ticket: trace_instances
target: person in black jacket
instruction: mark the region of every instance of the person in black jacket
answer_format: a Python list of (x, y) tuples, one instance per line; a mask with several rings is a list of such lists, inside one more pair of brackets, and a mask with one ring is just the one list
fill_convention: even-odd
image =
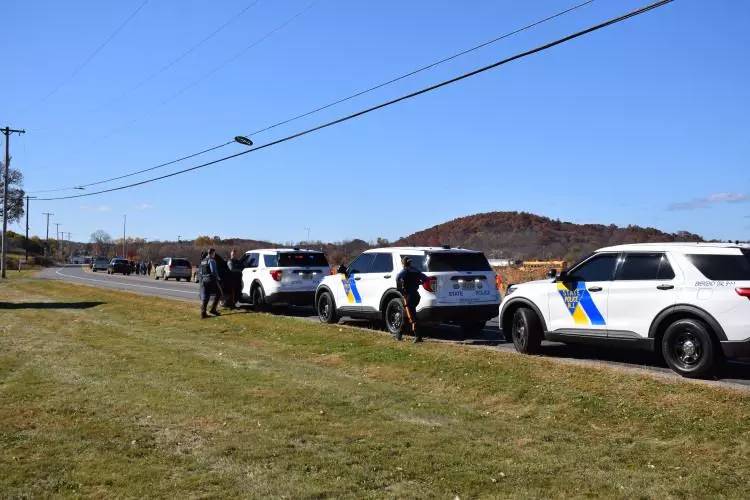
[(230, 258), (226, 261), (227, 271), (225, 279), (224, 294), (224, 299), (225, 307), (234, 309), (239, 301), (242, 285), (242, 266), (240, 260), (236, 258), (236, 254), (234, 248), (230, 252)]
[[(414, 342), (421, 342), (422, 338), (417, 328), (416, 319), (416, 308), (420, 301), (419, 286), (423, 283), (428, 280), (428, 277), (420, 271), (412, 266), (412, 259), (408, 257), (403, 257), (402, 262), (403, 268), (396, 277), (397, 288), (404, 298), (405, 302), (405, 308), (408, 309), (407, 318), (407, 323), (411, 323), (410, 325), (414, 334)], [(402, 339), (401, 332), (395, 336), (398, 341)]]
[(208, 304), (209, 298), (213, 296), (212, 306), (209, 312), (216, 316), (220, 315), (217, 309), (218, 302), (220, 297), (221, 280), (215, 258), (216, 256), (215, 251), (212, 247), (208, 252), (206, 257), (202, 259), (199, 268), (200, 278), (201, 315), (201, 319), (209, 317), (206, 312)]

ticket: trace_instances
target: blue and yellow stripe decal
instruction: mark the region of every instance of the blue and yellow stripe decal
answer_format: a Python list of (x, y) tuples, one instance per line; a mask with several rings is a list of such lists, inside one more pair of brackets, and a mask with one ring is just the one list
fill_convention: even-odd
[(354, 277), (347, 278), (343, 273), (341, 276), (343, 287), (347, 297), (348, 302), (351, 304), (355, 303), (359, 304), (362, 302), (361, 297), (358, 291)]
[(606, 321), (594, 302), (586, 287), (585, 282), (578, 282), (575, 288), (571, 289), (567, 288), (564, 282), (557, 282), (557, 288), (564, 302), (576, 325), (606, 325)]

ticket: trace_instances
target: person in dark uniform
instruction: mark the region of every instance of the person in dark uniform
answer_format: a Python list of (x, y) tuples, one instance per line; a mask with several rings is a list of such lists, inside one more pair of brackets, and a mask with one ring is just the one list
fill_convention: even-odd
[(208, 252), (205, 258), (201, 261), (199, 269), (200, 277), (201, 319), (209, 317), (206, 312), (209, 299), (213, 295), (212, 307), (211, 305), (210, 313), (216, 316), (220, 315), (217, 309), (220, 296), (220, 278), (215, 257), (215, 251), (212, 247)]
[[(403, 257), (402, 262), (403, 268), (396, 277), (397, 288), (404, 298), (413, 324), (409, 325), (412, 327), (414, 335), (414, 342), (421, 342), (422, 338), (417, 328), (416, 319), (416, 308), (420, 301), (419, 286), (423, 283), (428, 280), (428, 277), (420, 271), (412, 266), (412, 259), (409, 257)], [(401, 332), (396, 337), (397, 341), (402, 339)], [(406, 323), (409, 323), (408, 316)]]
[(242, 277), (242, 267), (239, 259), (236, 258), (236, 254), (234, 248), (230, 252), (230, 257), (227, 261), (227, 266), (228, 270), (226, 284), (224, 288), (225, 296), (225, 306), (232, 309), (236, 308), (239, 301), (239, 297), (241, 289)]

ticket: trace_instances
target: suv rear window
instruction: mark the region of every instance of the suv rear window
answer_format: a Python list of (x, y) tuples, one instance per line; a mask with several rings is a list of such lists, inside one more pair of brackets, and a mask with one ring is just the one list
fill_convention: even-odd
[(427, 271), (433, 272), (456, 271), (462, 272), (465, 271), (490, 271), (492, 270), (486, 258), (483, 253), (475, 252), (437, 252), (429, 254), (427, 264)]
[(191, 267), (190, 263), (187, 260), (183, 259), (172, 259), (172, 267)]
[(325, 267), (329, 266), (327, 259), (323, 253), (302, 252), (284, 252), (276, 255), (264, 255), (264, 262), (267, 267), (293, 267), (304, 266)]
[(750, 280), (750, 250), (743, 249), (741, 255), (715, 255), (697, 254), (687, 255), (688, 260), (707, 278), (711, 280), (718, 280), (741, 281)]
[(129, 261), (121, 259), (116, 259), (112, 261), (113, 266), (114, 265), (128, 265), (129, 263)]

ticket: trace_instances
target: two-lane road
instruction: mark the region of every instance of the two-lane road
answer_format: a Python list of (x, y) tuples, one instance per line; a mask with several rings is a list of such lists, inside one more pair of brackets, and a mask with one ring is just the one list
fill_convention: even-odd
[[(108, 275), (102, 272), (94, 273), (79, 266), (66, 266), (58, 268), (49, 268), (41, 272), (40, 277), (159, 297), (163, 298), (197, 302), (199, 289), (198, 285), (192, 282), (158, 281), (152, 277), (131, 275)], [(600, 347), (572, 346), (544, 341), (544, 356), (568, 363), (610, 367), (629, 370), (639, 370), (674, 379), (681, 379), (652, 354), (638, 351), (611, 349)], [(511, 352), (515, 352), (512, 344), (506, 343), (495, 318), (488, 322), (483, 332), (474, 338), (464, 338), (457, 328), (447, 326), (429, 330), (426, 337), (431, 341), (455, 343)], [(750, 388), (750, 365), (742, 363), (728, 363), (720, 381), (710, 383), (735, 387)], [(302, 320), (318, 322), (317, 316), (312, 308), (293, 308), (289, 310), (276, 311)], [(367, 322), (356, 321), (346, 322), (353, 325), (367, 325)]]
[(199, 301), (198, 285), (192, 282), (158, 281), (149, 276), (123, 275), (109, 275), (104, 272), (92, 272), (80, 266), (68, 266), (57, 268), (47, 268), (40, 273), (40, 277), (48, 279), (55, 279), (124, 291), (173, 299)]

